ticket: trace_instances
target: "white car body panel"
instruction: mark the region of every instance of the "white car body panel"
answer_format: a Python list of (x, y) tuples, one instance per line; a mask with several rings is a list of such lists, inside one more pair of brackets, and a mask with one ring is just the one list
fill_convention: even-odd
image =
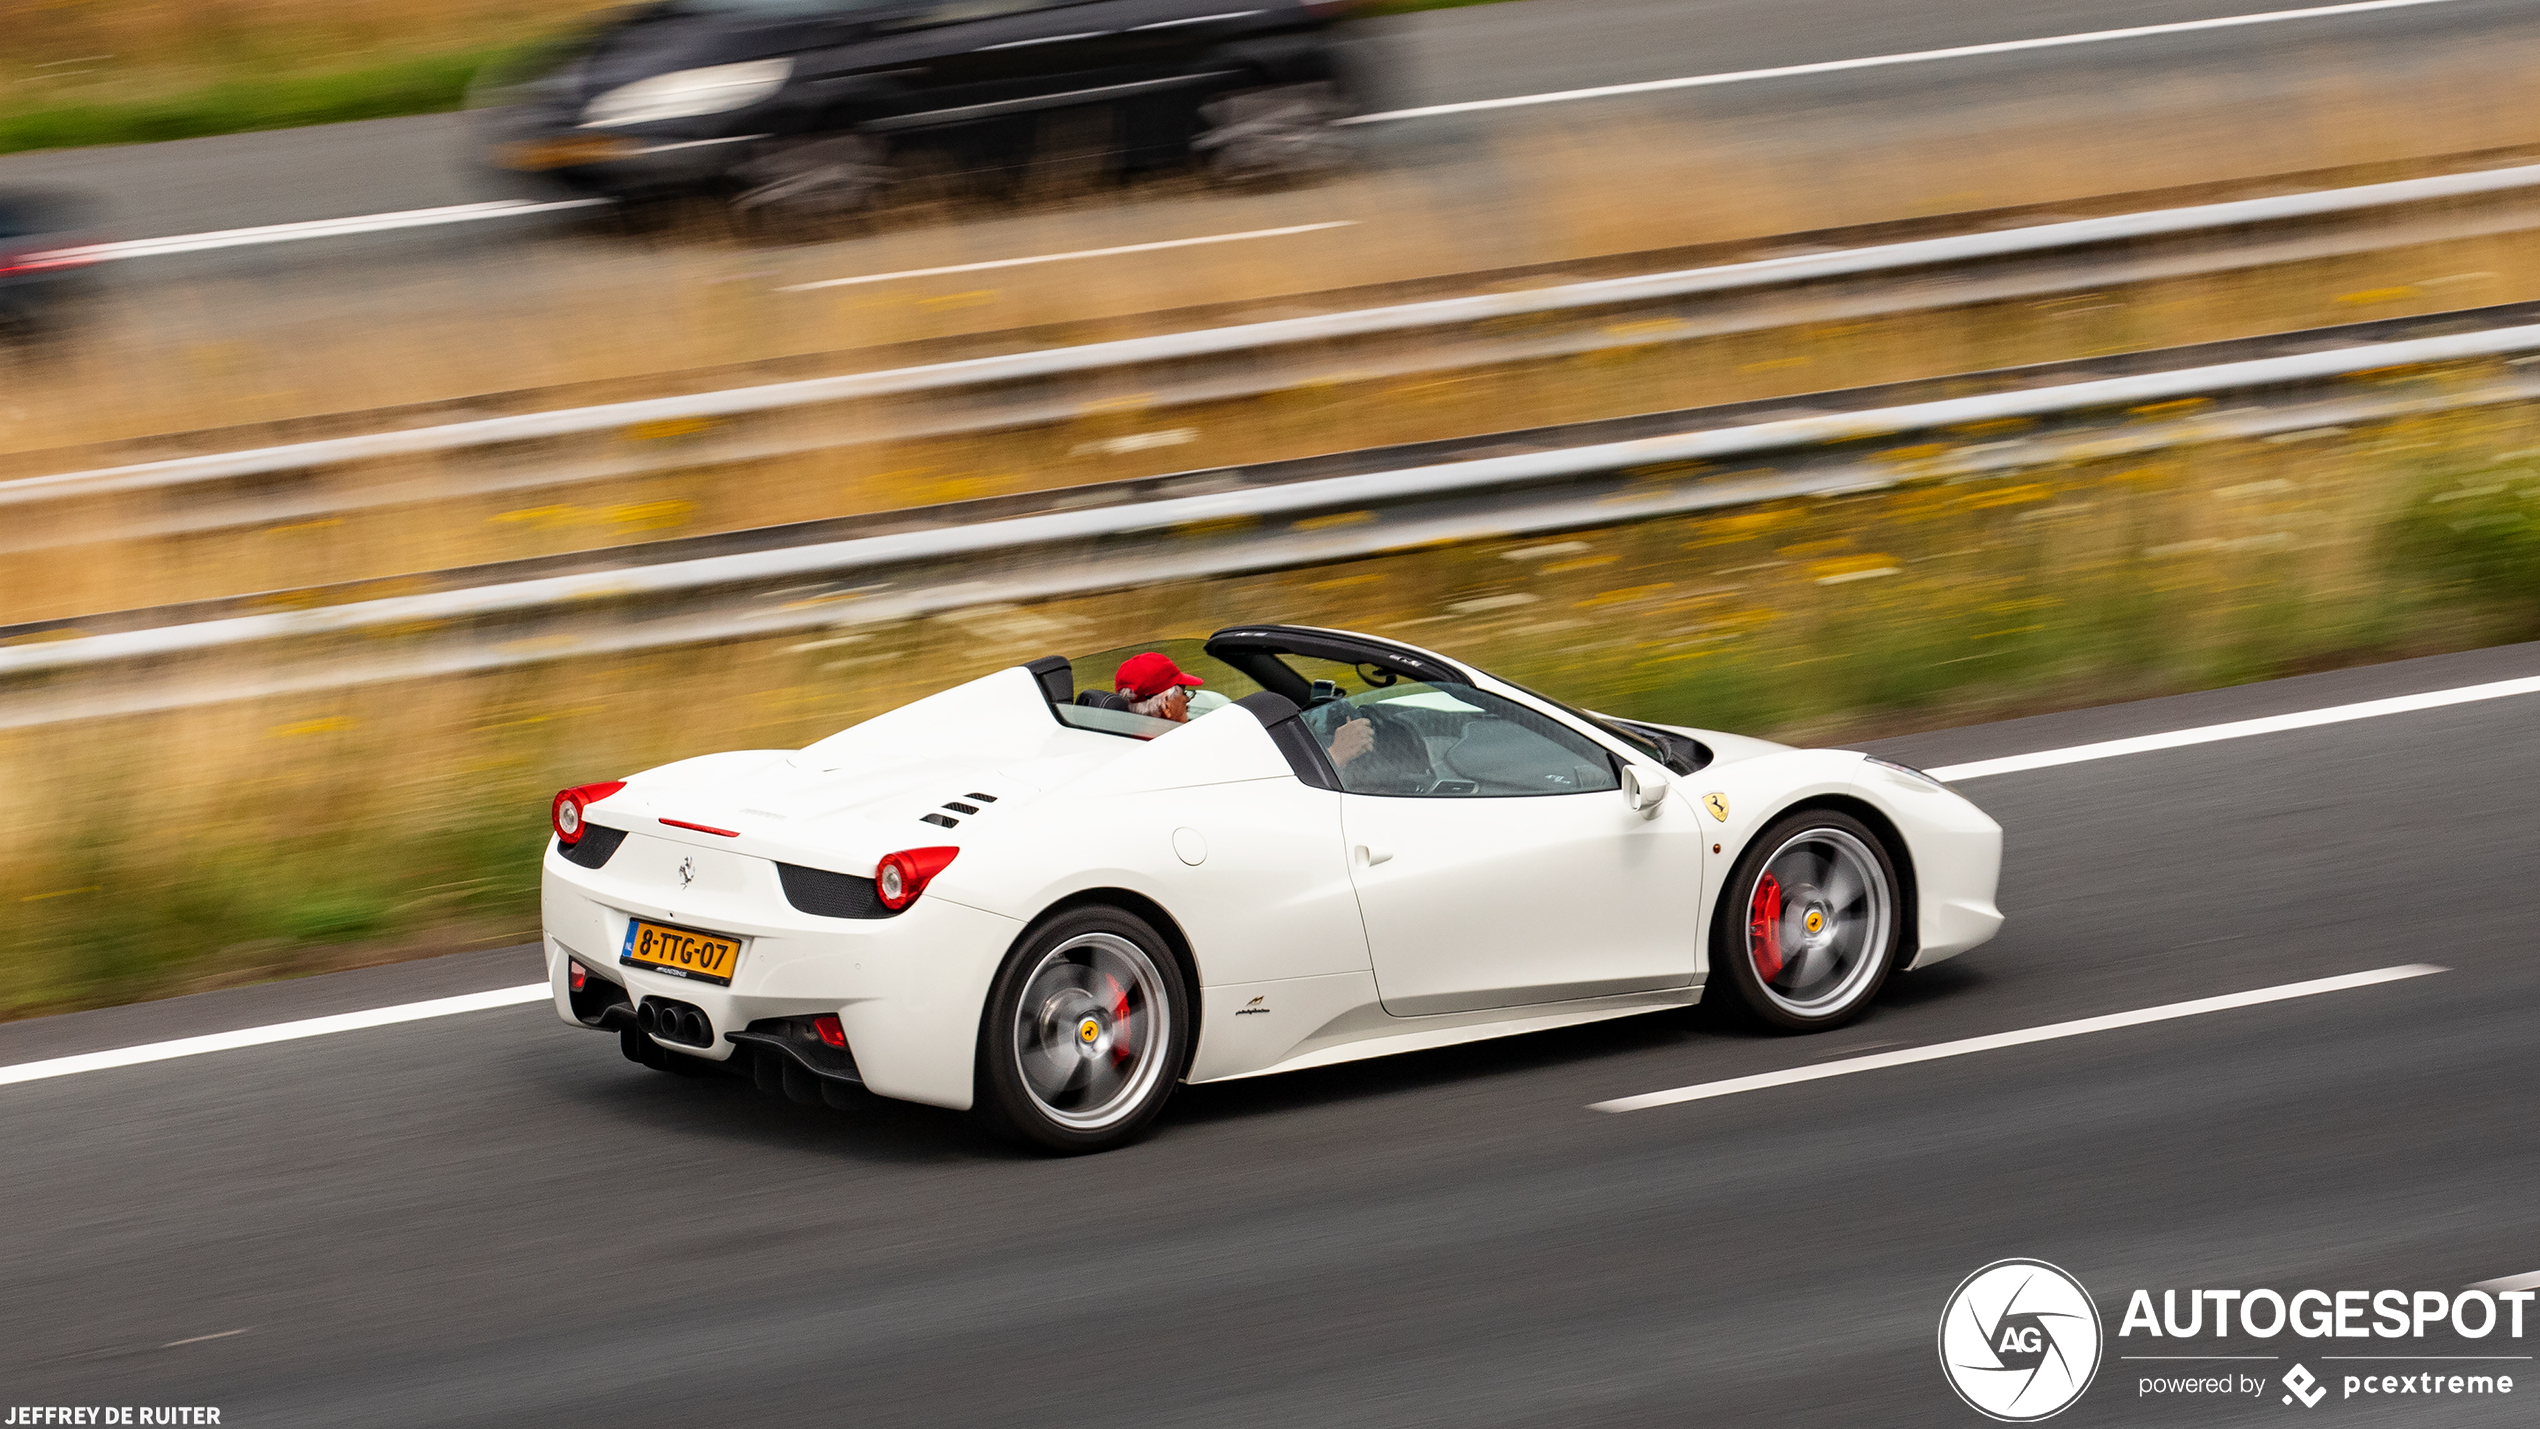
[[(720, 1034), (759, 1019), (836, 1013), (862, 1080), (876, 1093), (953, 1108), (970, 1106), (983, 1009), (998, 969), (1034, 921), (1070, 898), (1128, 902), (1188, 953), (1198, 1031), (1186, 1081), (1251, 1076), (1687, 1005), (1702, 996), (1717, 896), (1747, 841), (1802, 802), (1835, 801), (1893, 829), (1896, 861), (1915, 902), (1913, 967), (1975, 947), (1998, 929), (1999, 827), (1952, 790), (1846, 752), (1790, 748), (1718, 732), (1684, 729), (1714, 756), (1693, 774), (1669, 774), (1632, 746), (1477, 671), (1474, 685), (1567, 723), (1667, 790), (1654, 809), (1634, 812), (1620, 791), (1462, 800), (1346, 794), (1306, 784), (1249, 707), (1219, 708), (1151, 742), (1062, 725), (1033, 674), (1017, 667), (944, 691), (799, 750), (712, 755), (647, 771), (587, 810), (589, 822), (627, 835), (601, 868), (582, 867), (549, 843), (542, 880), (546, 942), (559, 1017), (581, 1027), (568, 991), (569, 960), (628, 994), (673, 999), (703, 1009), (717, 1035), (715, 1047), (660, 1046), (721, 1061), (735, 1052)], [(911, 907), (893, 917), (826, 916), (797, 910), (779, 878), (779, 862), (865, 880), (890, 851), (930, 846), (960, 850)], [(728, 988), (620, 962), (630, 917), (736, 937), (743, 945)], [(949, 800), (972, 805), (950, 828), (923, 822)]]

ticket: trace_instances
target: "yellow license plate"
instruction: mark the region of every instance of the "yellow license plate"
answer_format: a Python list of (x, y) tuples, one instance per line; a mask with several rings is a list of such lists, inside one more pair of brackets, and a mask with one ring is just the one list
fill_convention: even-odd
[(740, 949), (740, 941), (731, 937), (671, 927), (639, 919), (630, 919), (621, 954), (621, 963), (728, 986)]

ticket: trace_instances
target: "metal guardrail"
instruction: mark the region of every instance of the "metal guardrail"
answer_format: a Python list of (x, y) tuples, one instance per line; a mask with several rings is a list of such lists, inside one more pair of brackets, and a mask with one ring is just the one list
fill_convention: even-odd
[[(238, 698), (470, 672), (595, 655), (873, 623), (969, 606), (1330, 562), (1423, 545), (1601, 526), (1785, 498), (1873, 490), (1903, 481), (1984, 476), (2061, 462), (2540, 398), (2540, 374), (2511, 362), (2540, 356), (2540, 324), (1664, 436), (674, 562), (0, 648), (0, 729), (164, 709)], [(1863, 444), (1979, 426), (1996, 433), (1974, 443), (1897, 458)], [(1719, 477), (1688, 470), (1773, 453), (1796, 457), (1783, 472)], [(2408, 381), (2433, 365), (2489, 362), (2509, 359), (2502, 376), (2482, 368), (2443, 382)], [(2027, 435), (2003, 440), (1995, 423), (2042, 423)]]
[[(485, 491), (766, 457), (865, 439), (1021, 425), (1082, 416), (1082, 401), (1044, 395), (1071, 381), (1140, 377), (1148, 405), (1161, 407), (1261, 394), (1313, 381), (1404, 374), (1674, 342), (1783, 325), (1792, 319), (1759, 311), (1724, 316), (1702, 305), (1727, 296), (1776, 294), (1795, 287), (1944, 270), (1960, 282), (1950, 286), (1883, 281), (1804, 315), (1808, 321), (1928, 309), (2120, 282), (2254, 266), (2412, 242), (2540, 227), (2540, 203), (2482, 216), (2445, 214), (2412, 233), (2354, 232), (2265, 240), (2260, 231), (2332, 218), (2388, 219), (2394, 210), (2488, 197), (2540, 197), (2540, 164), (2047, 224), (1504, 293), (1485, 294), (687, 395), (514, 415), (0, 481), (0, 509), (455, 452), (488, 453), (519, 447), (530, 457), (524, 469), (457, 473), (454, 490)], [(560, 459), (556, 442), (718, 424), (927, 393), (956, 399), (952, 409), (919, 420), (843, 433), (832, 422), (700, 447), (690, 441), (656, 442), (652, 453), (611, 452), (578, 465)], [(2141, 250), (2146, 241), (2197, 237), (2228, 240), (2228, 251), (2162, 256)], [(1539, 322), (1619, 310), (1632, 310), (1634, 322), (1545, 332)], [(1975, 272), (2026, 259), (2050, 262), (2051, 269), (1999, 274), (1988, 286)], [(1418, 338), (1409, 351), (1371, 356), (1359, 349), (1373, 340)], [(307, 515), (317, 508), (258, 506), (237, 520)], [(412, 489), (397, 489), (380, 500), (414, 500)], [(1274, 361), (1319, 353), (1324, 362)]]

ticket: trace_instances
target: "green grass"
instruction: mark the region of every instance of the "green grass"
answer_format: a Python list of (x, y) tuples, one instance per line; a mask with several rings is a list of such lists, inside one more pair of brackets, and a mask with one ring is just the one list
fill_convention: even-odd
[[(143, 98), (66, 103), (0, 113), (0, 153), (150, 142), (451, 111), (461, 107), (470, 81), (482, 66), (522, 53), (528, 46), (502, 45), (413, 55), (386, 63), (260, 78), (253, 63), (239, 62), (237, 76), (204, 86)], [(1384, 0), (1372, 13), (1391, 14), (1501, 2), (1497, 0)]]
[(0, 152), (139, 143), (447, 111), (459, 108), (469, 81), (479, 68), (512, 52), (508, 46), (419, 56), (381, 65), (262, 79), (239, 77), (197, 89), (146, 99), (65, 104), (0, 115)]

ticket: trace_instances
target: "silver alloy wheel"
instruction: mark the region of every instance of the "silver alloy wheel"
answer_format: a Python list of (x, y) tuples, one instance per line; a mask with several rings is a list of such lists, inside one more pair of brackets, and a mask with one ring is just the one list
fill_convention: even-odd
[(1118, 933), (1090, 932), (1066, 940), (1043, 955), (1027, 979), (1017, 1006), (1012, 1048), (1022, 1084), (1040, 1112), (1056, 1124), (1077, 1131), (1103, 1130), (1136, 1112), (1163, 1075), (1167, 1049), (1171, 1046), (1170, 1005), (1162, 975), (1144, 949)]
[(1844, 1008), (1879, 975), (1893, 915), (1893, 893), (1877, 855), (1853, 834), (1838, 827), (1806, 829), (1788, 839), (1767, 858), (1750, 892), (1746, 918), (1746, 952), (1758, 986), (1775, 1006), (1796, 1017), (1818, 1018)]

